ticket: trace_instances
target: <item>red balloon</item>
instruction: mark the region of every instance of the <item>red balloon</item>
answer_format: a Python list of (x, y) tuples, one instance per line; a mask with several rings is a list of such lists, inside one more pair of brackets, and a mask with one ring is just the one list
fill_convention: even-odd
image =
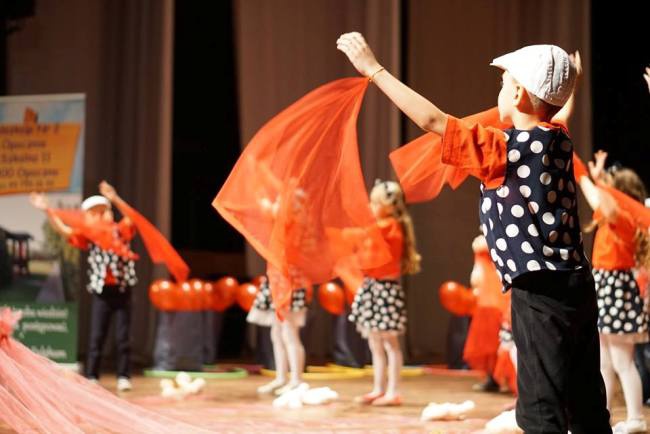
[(242, 309), (248, 312), (252, 307), (255, 299), (257, 295), (258, 289), (254, 284), (250, 283), (246, 283), (239, 285), (236, 295), (236, 301)]
[(175, 286), (173, 282), (166, 279), (157, 279), (152, 282), (149, 288), (149, 297), (154, 307), (162, 311), (166, 311), (173, 310), (172, 292)]
[(222, 312), (232, 306), (235, 302), (236, 297), (239, 284), (235, 278), (231, 277), (224, 277), (213, 283), (214, 289), (211, 298), (210, 308), (216, 311)]
[(321, 306), (328, 312), (334, 315), (341, 315), (345, 309), (345, 295), (343, 289), (337, 284), (333, 282), (329, 282), (319, 286), (318, 293), (318, 300)]
[(476, 298), (474, 294), (471, 290), (459, 283), (451, 281), (447, 281), (442, 284), (439, 289), (439, 295), (440, 301), (444, 308), (454, 315), (461, 316), (471, 315), (476, 305)]

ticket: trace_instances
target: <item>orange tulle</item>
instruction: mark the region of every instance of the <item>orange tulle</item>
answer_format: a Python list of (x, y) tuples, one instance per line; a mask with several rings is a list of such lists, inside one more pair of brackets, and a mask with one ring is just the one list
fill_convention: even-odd
[[(452, 189), (456, 189), (469, 175), (468, 171), (442, 163), (441, 159), (442, 155), (441, 136), (431, 133), (427, 133), (394, 151), (390, 155), (390, 159), (406, 197), (407, 201), (412, 203), (431, 200), (437, 197), (445, 185), (449, 185)], [(498, 108), (494, 108), (462, 118), (470, 126), (477, 124), (503, 129), (509, 128), (509, 125), (502, 123), (499, 119)]]
[(11, 338), (11, 330), (18, 318), (16, 314), (5, 308), (0, 311), (0, 410), (0, 420), (19, 433), (64, 433), (107, 432), (152, 433), (201, 433), (209, 431), (181, 422), (173, 420), (120, 399), (98, 385), (92, 383), (78, 375), (64, 370), (51, 361), (32, 352), (25, 346)]
[(496, 365), (493, 373), (493, 377), (498, 384), (503, 385), (507, 385), (513, 394), (517, 395), (517, 376), (516, 367), (512, 360), (511, 349), (507, 347), (503, 347), (498, 350)]
[(474, 289), (477, 290), (477, 306), (494, 307), (502, 312), (507, 309), (509, 305), (507, 296), (502, 291), (503, 286), (498, 276), (496, 268), (487, 250), (474, 253), (474, 268), (473, 273), (476, 272), (480, 277), (479, 282)]
[(213, 203), (218, 212), (241, 233), (269, 264), (269, 281), (274, 302), (280, 312), (289, 305), (292, 290), (307, 284), (319, 284), (337, 276), (336, 269), (346, 262), (353, 262), (355, 242), (346, 242), (345, 230), (369, 228), (365, 234), (379, 246), (368, 264), (361, 264), (369, 268), (383, 265), (390, 260), (390, 253), (374, 223), (359, 162), (356, 127), (358, 112), (369, 81), (363, 78), (347, 78), (326, 84), (309, 93), (276, 116), (260, 129), (247, 146)]
[(498, 276), (496, 270), (485, 245), (474, 252), (474, 267), (472, 271), (472, 283), (477, 296), (477, 306), (474, 312), (466, 340), (464, 351), (464, 359), (472, 369), (480, 370), (491, 374), (495, 367), (499, 342), (499, 331), (506, 312), (509, 307), (509, 299), (502, 291), (502, 285)]
[(473, 369), (482, 371), (491, 374), (494, 370), (497, 359), (497, 353), (499, 346), (499, 332), (502, 321), (502, 313), (499, 308), (492, 306), (477, 306), (472, 317), (464, 349), (463, 358), (469, 365)]

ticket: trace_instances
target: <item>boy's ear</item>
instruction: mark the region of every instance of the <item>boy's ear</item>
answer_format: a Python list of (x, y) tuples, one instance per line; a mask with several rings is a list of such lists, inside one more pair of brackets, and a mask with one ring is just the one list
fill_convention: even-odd
[(524, 87), (519, 84), (516, 84), (515, 87), (514, 103), (513, 105), (518, 108), (521, 112), (525, 103), (528, 98), (527, 92)]
[(515, 104), (514, 104), (518, 111), (529, 114), (533, 114), (535, 111), (533, 104), (527, 91), (522, 87), (524, 86), (517, 85), (515, 97)]

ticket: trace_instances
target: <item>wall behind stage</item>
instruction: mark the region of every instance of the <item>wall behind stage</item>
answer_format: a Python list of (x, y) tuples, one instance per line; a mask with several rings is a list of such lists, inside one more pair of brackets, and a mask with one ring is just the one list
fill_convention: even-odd
[[(536, 43), (557, 43), (569, 51), (580, 49), (585, 64), (589, 65), (589, 1), (544, 0), (540, 1), (502, 0), (385, 0), (376, 1), (284, 0), (269, 2), (262, 0), (240, 0), (236, 3), (236, 29), (242, 142), (246, 143), (265, 121), (302, 95), (325, 81), (356, 74), (342, 54), (335, 50), (335, 41), (340, 33), (355, 30), (363, 32), (384, 66), (449, 113), (462, 116), (496, 105), (500, 78), (497, 71), (488, 66), (493, 57), (524, 45)], [(437, 301), (437, 289), (441, 282), (450, 279), (468, 282), (472, 263), (471, 241), (478, 232), (477, 204), (478, 183), (470, 180), (457, 192), (445, 191), (436, 202), (412, 206), (420, 250), (424, 259), (422, 273), (407, 279), (409, 316), (408, 351), (413, 360), (425, 360), (444, 353), (448, 317)], [(364, 171), (369, 182), (376, 177), (392, 176), (386, 154), (398, 144), (417, 137), (421, 132), (410, 122), (401, 123), (394, 109), (376, 89), (371, 88), (364, 103), (360, 120), (360, 150)], [(590, 152), (591, 124), (589, 71), (587, 69), (572, 129), (577, 147), (584, 157)], [(260, 270), (261, 263), (249, 249), (249, 269)]]

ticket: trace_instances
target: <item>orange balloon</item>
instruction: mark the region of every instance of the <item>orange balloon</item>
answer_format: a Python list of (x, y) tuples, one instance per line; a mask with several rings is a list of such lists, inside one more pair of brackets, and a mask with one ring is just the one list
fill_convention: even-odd
[(329, 282), (319, 286), (318, 291), (318, 300), (321, 306), (328, 312), (334, 315), (341, 315), (345, 309), (345, 295), (343, 289), (337, 284), (333, 282)]
[(463, 296), (462, 298), (464, 310), (467, 314), (471, 316), (473, 315), (478, 303), (478, 299), (479, 291), (478, 289), (467, 288), (467, 291), (463, 292)]
[(165, 279), (156, 279), (151, 284), (149, 288), (149, 297), (154, 307), (162, 311), (166, 311), (173, 310), (172, 290), (173, 292), (175, 285), (172, 281)]
[(236, 301), (242, 309), (248, 312), (252, 307), (255, 299), (257, 295), (258, 289), (254, 284), (250, 283), (246, 283), (239, 285), (236, 295)]
[(250, 282), (253, 284), (257, 287), (259, 288), (263, 282), (267, 279), (265, 275), (260, 275), (256, 277)]
[(170, 295), (170, 309), (168, 310), (175, 311), (179, 311), (183, 300), (184, 300), (182, 286), (184, 282), (178, 282), (171, 288)]
[(204, 283), (202, 280), (194, 278), (188, 281), (190, 286), (188, 306), (190, 311), (200, 311), (206, 308), (205, 304), (204, 289), (203, 290)]
[(173, 310), (173, 294), (176, 284), (172, 281), (166, 280), (162, 280), (159, 286), (160, 288), (160, 292), (161, 310), (165, 311), (169, 311)]
[(160, 290), (159, 286), (155, 280), (149, 287), (148, 295), (152, 305), (158, 309), (161, 309), (161, 297)]
[(344, 285), (344, 289), (347, 303), (351, 306), (353, 302), (356, 295), (357, 289), (353, 289), (349, 286), (348, 285)]
[(193, 291), (192, 286), (188, 280), (177, 285), (174, 298), (175, 305), (174, 308), (175, 311), (192, 311), (192, 302), (191, 300)]
[(210, 308), (216, 311), (222, 312), (232, 306), (235, 302), (236, 297), (239, 284), (235, 278), (231, 277), (224, 277), (214, 282), (214, 290), (212, 294)]
[(451, 281), (447, 281), (442, 284), (439, 289), (439, 296), (442, 306), (451, 313), (458, 316), (466, 316), (471, 314), (476, 304), (476, 299), (471, 290), (459, 283)]
[(212, 303), (213, 295), (216, 290), (215, 286), (212, 282), (204, 281), (203, 284), (203, 296), (202, 300), (203, 310), (212, 310)]

